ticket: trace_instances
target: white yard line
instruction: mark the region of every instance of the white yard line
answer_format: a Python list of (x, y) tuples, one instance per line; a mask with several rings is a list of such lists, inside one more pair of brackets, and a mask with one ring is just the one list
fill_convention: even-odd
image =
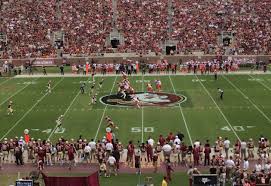
[[(141, 128), (142, 136), (141, 141), (143, 144), (144, 140), (144, 106), (141, 106), (142, 110), (141, 108), (141, 114), (142, 116), (141, 121), (142, 119), (141, 124)], [(142, 75), (142, 92), (144, 92), (144, 75)]]
[[(104, 116), (107, 109), (108, 105), (106, 105), (103, 111), (103, 113), (100, 121), (99, 124), (97, 131), (95, 135), (94, 141), (96, 141), (96, 139), (97, 139), (100, 128), (103, 121)], [(112, 88), (111, 87), (110, 96), (112, 94), (116, 81), (116, 80), (118, 76), (116, 76), (114, 80)]]
[[(18, 75), (14, 77), (17, 78), (30, 78), (41, 77), (45, 78), (58, 77), (62, 77), (64, 76), (59, 74), (53, 73), (47, 73), (47, 75), (46, 76), (42, 74), (26, 75)], [(246, 75), (250, 73), (251, 73), (251, 71), (247, 71), (241, 70), (242, 71), (230, 72), (226, 75)], [(177, 72), (177, 74), (170, 74), (171, 77), (172, 76), (194, 76), (194, 74), (193, 73), (189, 73)], [(79, 74), (65, 73), (64, 77), (86, 77), (86, 75)], [(117, 75), (113, 73), (104, 75), (100, 74), (96, 74), (95, 77), (109, 77), (122, 76), (121, 74)], [(149, 74), (148, 73), (144, 75), (145, 77), (148, 76), (168, 76), (169, 74), (164, 73), (158, 74), (155, 73)], [(271, 74), (271, 72), (269, 71), (265, 73), (261, 71), (255, 71), (254, 74)], [(131, 76), (141, 76), (141, 73), (137, 73), (139, 74), (134, 74)], [(211, 74), (207, 74), (205, 75), (212, 76), (213, 76), (212, 72)]]
[[(23, 119), (39, 104), (49, 93), (48, 92), (46, 93), (38, 100), (37, 101), (22, 117), (5, 133), (1, 138), (0, 141), (2, 141), (2, 139), (8, 135)], [(58, 81), (52, 88), (52, 90), (61, 82), (62, 82), (64, 78), (65, 77), (61, 78), (62, 79)]]
[[(231, 129), (234, 134), (238, 139), (240, 141), (241, 141), (238, 135), (227, 118), (218, 105), (211, 95), (209, 91), (207, 89), (203, 84), (201, 81), (197, 81), (200, 82), (201, 85), (211, 99), (216, 106), (216, 107), (219, 111), (222, 116), (227, 123), (228, 125)], [(195, 75), (197, 79), (199, 79), (197, 75)]]
[[(189, 131), (185, 117), (183, 113), (183, 111), (180, 103), (178, 103), (179, 109), (183, 119), (187, 133), (191, 144), (193, 147), (193, 142)], [(172, 81), (170, 75), (167, 77), (169, 77), (173, 90), (176, 95), (176, 91)]]
[[(1, 106), (5, 103), (10, 99), (19, 93), (23, 90), (30, 85), (30, 83), (28, 84), (17, 91), (6, 99), (1, 103), (0, 102), (0, 106)], [(39, 78), (35, 79), (36, 80)]]
[[(70, 103), (70, 104), (63, 115), (64, 118), (66, 114), (67, 114), (74, 102), (76, 100), (80, 93), (80, 91), (78, 91), (78, 92), (71, 102)], [(54, 128), (50, 134), (47, 140), (50, 140), (51, 137), (57, 128), (58, 124), (56, 124)]]
[(243, 95), (245, 99), (246, 99), (259, 111), (262, 115), (264, 117), (271, 123), (271, 119), (256, 105), (255, 105), (251, 99), (249, 99), (249, 97), (242, 92), (238, 87), (227, 78), (223, 75), (223, 78), (235, 88), (239, 93)]
[[(271, 88), (262, 82), (260, 81), (255, 81), (257, 82), (266, 88), (270, 91), (271, 91)], [(248, 76), (254, 79), (255, 79), (252, 75), (248, 74)]]
[[(79, 95), (81, 91), (80, 89), (78, 92), (70, 103), (68, 107), (65, 112), (64, 111), (63, 118), (64, 118), (72, 106)], [(47, 139), (48, 140), (50, 140), (51, 137), (54, 133), (58, 126), (58, 125), (57, 123)], [(90, 76), (87, 81), (89, 81), (91, 77), (92, 76)]]
[(0, 82), (0, 86), (4, 84), (10, 80), (14, 78), (13, 77), (11, 78), (7, 78), (9, 79), (5, 80), (1, 83)]

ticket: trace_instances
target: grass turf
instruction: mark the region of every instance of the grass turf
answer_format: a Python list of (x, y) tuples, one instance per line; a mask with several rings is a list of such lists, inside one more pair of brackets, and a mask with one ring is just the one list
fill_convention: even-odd
[[(212, 76), (199, 76), (150, 76), (142, 77), (138, 76), (129, 78), (133, 86), (138, 92), (145, 91), (147, 81), (153, 81), (158, 78), (163, 82), (163, 92), (187, 96), (186, 102), (169, 107), (145, 107), (140, 109), (106, 106), (99, 102), (93, 106), (87, 105), (90, 99), (88, 94), (81, 95), (79, 91), (80, 81), (87, 81), (87, 93), (91, 84), (88, 77), (68, 78), (14, 78), (7, 80), (7, 78), (0, 78), (0, 138), (22, 136), (25, 128), (29, 128), (31, 137), (45, 139), (49, 138), (55, 142), (61, 136), (68, 139), (76, 138), (80, 135), (89, 140), (96, 137), (100, 140), (105, 134), (106, 126), (103, 117), (109, 114), (120, 129), (116, 133), (117, 137), (125, 144), (130, 140), (138, 141), (145, 140), (150, 136), (157, 140), (159, 134), (165, 135), (171, 132), (184, 132), (186, 142), (190, 143), (197, 139), (202, 141), (207, 139), (214, 141), (217, 136), (229, 137), (232, 142), (238, 138), (245, 139), (252, 137), (256, 140), (260, 134), (268, 136), (271, 125), (271, 100), (271, 75), (220, 75), (218, 80), (214, 81)], [(135, 185), (138, 181), (138, 177), (131, 174), (123, 174), (109, 179), (101, 178), (101, 185), (126, 185), (130, 183)], [(103, 88), (98, 93), (98, 99), (102, 96), (117, 92), (117, 84), (121, 77), (105, 77)], [(172, 185), (185, 185), (189, 182), (185, 173), (175, 173)], [(55, 120), (64, 113), (63, 127), (64, 131), (54, 131), (56, 124)], [(9, 175), (1, 174), (1, 186), (16, 179), (16, 175)], [(13, 100), (15, 112), (13, 116), (7, 116), (7, 105), (9, 100)], [(52, 80), (52, 94), (46, 94), (45, 90), (48, 79)], [(163, 174), (151, 174), (155, 181), (155, 185), (159, 185)], [(224, 101), (220, 100), (217, 90), (218, 86), (225, 91)], [(144, 128), (153, 128), (153, 132), (144, 132)], [(98, 77), (97, 82), (102, 78)]]
[[(49, 138), (54, 141), (62, 136), (68, 139), (72, 138), (76, 139), (80, 135), (89, 140), (96, 137), (98, 139), (102, 138), (105, 134), (106, 125), (103, 119), (105, 115), (110, 115), (115, 123), (119, 126), (119, 130), (115, 131), (117, 137), (125, 144), (131, 139), (135, 141), (145, 140), (150, 136), (155, 139), (161, 134), (166, 135), (170, 132), (180, 132), (184, 133), (186, 142), (190, 143), (190, 136), (192, 141), (198, 139), (202, 141), (207, 139), (214, 141), (217, 136), (228, 137), (234, 142), (238, 137), (241, 139), (247, 139), (251, 137), (257, 139), (260, 134), (268, 135), (271, 127), (271, 101), (269, 101), (271, 97), (271, 75), (231, 75), (219, 76), (218, 80), (214, 81), (212, 76), (160, 76), (163, 86), (163, 92), (187, 96), (187, 101), (178, 105), (170, 107), (145, 107), (140, 109), (123, 107), (106, 106), (98, 101), (93, 107), (88, 105), (90, 99), (87, 93), (82, 95), (79, 91), (80, 81), (87, 81), (89, 77), (68, 78), (70, 77), (56, 78), (13, 78), (1, 84), (6, 78), (0, 79), (0, 138), (9, 137), (22, 136), (25, 128), (29, 129), (31, 137), (45, 139)], [(104, 85), (98, 93), (98, 100), (100, 97), (117, 91), (117, 82), (119, 82), (121, 77), (105, 77)], [(145, 76), (142, 84), (142, 77), (138, 76), (129, 78), (136, 91), (140, 92), (145, 90), (147, 80), (153, 82), (158, 76)], [(54, 131), (56, 124), (55, 120), (63, 113), (66, 113), (62, 124), (65, 130), (59, 131)], [(14, 107), (15, 112), (13, 116), (7, 116), (7, 106), (9, 99), (14, 102)], [(51, 94), (46, 94), (45, 90), (48, 79), (52, 80), (52, 84), (53, 90)], [(218, 86), (224, 90), (224, 101), (220, 100), (217, 90)], [(91, 84), (88, 80), (87, 87), (87, 92)], [(102, 78), (96, 78), (98, 82)]]

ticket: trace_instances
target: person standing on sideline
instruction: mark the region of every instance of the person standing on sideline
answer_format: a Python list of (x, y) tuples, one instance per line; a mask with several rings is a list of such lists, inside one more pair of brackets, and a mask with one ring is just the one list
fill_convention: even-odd
[(64, 75), (64, 66), (62, 64), (60, 67), (60, 74), (63, 75)]
[(243, 170), (246, 171), (249, 169), (249, 162), (247, 158), (244, 158), (243, 166)]
[(15, 152), (14, 154), (16, 159), (16, 164), (19, 165), (23, 165), (24, 163), (23, 164), (22, 151), (22, 147), (18, 145), (15, 147), (14, 153)]
[(218, 79), (217, 70), (215, 68), (214, 73), (214, 79), (217, 80)]
[(211, 148), (208, 142), (206, 145), (205, 143), (204, 152), (205, 156), (204, 157), (204, 166), (209, 166), (210, 164), (210, 160)]
[(218, 88), (218, 92), (220, 93), (220, 99), (223, 100), (223, 96), (224, 92), (222, 89)]
[(172, 181), (171, 172), (175, 172), (174, 171), (172, 167), (169, 159), (167, 159), (166, 162), (166, 169), (167, 179), (168, 181)]
[(141, 174), (141, 160), (140, 153), (141, 155), (140, 150), (138, 150), (136, 151), (134, 157), (135, 155), (135, 167), (137, 171), (136, 170), (136, 174)]
[(45, 66), (42, 67), (43, 71), (43, 75), (47, 75), (47, 72)]
[(247, 156), (246, 157), (247, 148), (247, 144), (245, 140), (242, 140), (240, 144), (241, 154), (241, 159), (245, 159)]
[(68, 147), (68, 154), (69, 166), (69, 170), (71, 170), (71, 169), (75, 164), (75, 156), (74, 155), (76, 151), (72, 143), (71, 146)]
[(168, 186), (166, 179), (168, 177), (164, 176), (162, 182), (161, 186)]
[(230, 142), (228, 138), (226, 137), (224, 141), (224, 145), (223, 143), (224, 147), (224, 148), (226, 156), (225, 158), (228, 159), (229, 155)]

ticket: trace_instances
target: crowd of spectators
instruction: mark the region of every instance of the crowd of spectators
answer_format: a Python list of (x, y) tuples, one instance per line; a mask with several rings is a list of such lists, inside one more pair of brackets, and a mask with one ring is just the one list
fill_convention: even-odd
[(271, 28), (270, 21), (266, 15), (271, 15), (270, 10), (265, 6), (270, 6), (270, 1), (266, 0), (260, 2), (255, 0), (247, 1), (242, 0), (226, 1), (199, 1), (194, 0), (190, 1), (174, 1), (175, 10), (174, 17), (174, 31), (173, 38), (179, 41), (178, 45), (180, 50), (191, 50), (191, 49), (207, 51), (210, 46), (221, 50), (221, 46), (217, 45), (217, 36), (222, 31), (232, 32), (234, 35), (234, 42), (231, 43), (231, 48), (233, 49), (233, 53), (244, 54), (265, 54), (270, 52), (270, 30)]
[[(96, 63), (94, 62), (89, 65), (88, 71), (95, 71), (95, 74), (100, 74), (104, 75), (109, 74), (120, 74), (121, 72), (125, 72), (128, 75), (136, 74), (140, 72), (143, 74), (147, 73), (152, 74), (166, 74), (173, 73), (171, 74), (182, 73), (193, 73), (208, 74), (218, 72), (225, 73), (237, 71), (243, 66), (249, 66), (252, 71), (257, 70), (263, 70), (263, 72), (267, 72), (267, 67), (266, 63), (256, 61), (255, 59), (245, 58), (235, 58), (221, 61), (213, 60), (203, 60), (199, 61), (195, 60), (189, 60), (185, 62), (175, 63), (171, 63), (166, 60), (158, 60), (151, 63), (148, 63), (131, 60), (127, 60), (122, 63)], [(43, 66), (42, 71), (38, 68), (34, 66), (29, 63), (23, 64), (19, 66), (15, 66), (7, 61), (0, 67), (0, 77), (6, 74), (11, 75), (18, 75), (27, 74), (32, 75), (35, 73), (42, 73), (47, 76), (46, 68), (48, 67)], [(69, 68), (72, 70), (70, 72), (74, 74), (80, 74), (87, 75), (87, 69), (86, 65), (80, 65), (72, 64), (71, 67), (64, 67), (64, 65), (60, 65), (59, 68), (61, 72), (61, 68)]]
[[(4, 0), (2, 4), (0, 32), (6, 34), (8, 43), (4, 50), (3, 58), (7, 58), (11, 56), (14, 58), (35, 57), (52, 57), (56, 56), (56, 50), (52, 40), (53, 36), (52, 33), (56, 31), (64, 32), (64, 53), (79, 55), (102, 52), (112, 52), (110, 44), (107, 40), (110, 32), (115, 27), (124, 35), (124, 43), (119, 46), (117, 51), (122, 52), (129, 52), (148, 53), (149, 51), (156, 52), (162, 52), (162, 47), (161, 43), (168, 39), (172, 39), (177, 41), (177, 52), (182, 52), (198, 50), (208, 53), (210, 48), (213, 48), (215, 52), (224, 52), (223, 46), (218, 44), (218, 35), (223, 31), (231, 32), (234, 36), (234, 39), (230, 46), (232, 54), (266, 54), (270, 53), (270, 40), (271, 26), (269, 17), (271, 16), (270, 8), (271, 4), (269, 0), (256, 1), (256, 0), (244, 1), (246, 0), (222, 1), (204, 1), (190, 0), (180, 1), (172, 0), (172, 12), (168, 11), (169, 5), (169, 0), (144, 0), (140, 1), (134, 0), (121, 0), (117, 1), (116, 15), (117, 17), (115, 24), (112, 20), (113, 16), (112, 0), (101, 1), (97, 0), (90, 1), (84, 0), (62, 1), (53, 0), (45, 1), (30, 0), (26, 1), (15, 0), (11, 1)], [(169, 28), (169, 13), (172, 18), (172, 32), (168, 32)]]
[(207, 140), (204, 143), (196, 139), (193, 144), (186, 143), (183, 133), (175, 134), (171, 132), (165, 135), (161, 135), (153, 139), (150, 135), (145, 142), (136, 142), (130, 141), (124, 144), (118, 140), (113, 131), (111, 131), (111, 135), (106, 135), (100, 140), (96, 141), (92, 139), (90, 141), (80, 136), (77, 140), (60, 138), (55, 144), (49, 140), (31, 139), (26, 142), (23, 137), (11, 139), (5, 138), (0, 144), (0, 167), (5, 163), (12, 163), (16, 162), (19, 166), (25, 163), (34, 163), (40, 170), (44, 169), (44, 165), (48, 166), (68, 164), (70, 169), (78, 163), (98, 164), (101, 176), (110, 177), (112, 174), (117, 175), (120, 167), (123, 166), (131, 168), (137, 168), (137, 173), (141, 173), (141, 168), (152, 168), (155, 173), (159, 167), (165, 165), (167, 170), (168, 181), (170, 181), (171, 177), (170, 171), (174, 170), (176, 167), (181, 166), (189, 168), (188, 173), (191, 181), (193, 174), (201, 174), (196, 168), (208, 167), (211, 174), (219, 174), (219, 180), (223, 185), (227, 182), (235, 183), (237, 185), (243, 185), (248, 182), (252, 186), (256, 184), (270, 184), (271, 164), (269, 156), (270, 152), (270, 143), (268, 139), (262, 136), (256, 141), (252, 139), (231, 141), (227, 138), (218, 137), (214, 142)]

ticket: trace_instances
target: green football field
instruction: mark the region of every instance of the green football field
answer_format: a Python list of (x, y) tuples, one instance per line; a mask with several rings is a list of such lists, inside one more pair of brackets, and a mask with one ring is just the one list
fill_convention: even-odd
[[(24, 129), (29, 129), (31, 137), (55, 141), (62, 136), (66, 139), (77, 138), (81, 135), (88, 140), (93, 139), (101, 139), (105, 134), (106, 124), (103, 117), (109, 115), (120, 130), (114, 130), (117, 137), (122, 143), (127, 144), (129, 140), (138, 141), (144, 141), (150, 136), (156, 140), (161, 133), (165, 136), (170, 132), (176, 133), (181, 131), (184, 135), (186, 143), (190, 144), (197, 139), (203, 142), (207, 139), (214, 141), (217, 136), (228, 137), (233, 141), (237, 139), (247, 139), (251, 137), (256, 140), (261, 134), (266, 136), (270, 134), (271, 124), (271, 75), (220, 75), (216, 82), (213, 76), (203, 75), (150, 76), (137, 76), (129, 77), (130, 82), (137, 92), (146, 92), (146, 82), (153, 83), (155, 79), (160, 79), (162, 83), (162, 92), (187, 97), (186, 101), (168, 106), (146, 106), (141, 108), (113, 106), (102, 104), (99, 99), (100, 97), (117, 93), (117, 83), (121, 80), (121, 76), (106, 76), (101, 90), (96, 87), (98, 93), (97, 104), (92, 106), (88, 104), (90, 100), (88, 93), (92, 82), (88, 77), (64, 77), (0, 78), (0, 139), (18, 136), (23, 136)], [(7, 107), (9, 99), (13, 101), (14, 115), (7, 115)], [(64, 115), (61, 129), (56, 128), (56, 120), (60, 115)], [(79, 88), (82, 81), (87, 83), (86, 94), (81, 94)], [(52, 93), (47, 94), (45, 90), (48, 80), (52, 80)], [(218, 87), (224, 89), (224, 100), (219, 99)], [(96, 85), (102, 78), (96, 77)]]

